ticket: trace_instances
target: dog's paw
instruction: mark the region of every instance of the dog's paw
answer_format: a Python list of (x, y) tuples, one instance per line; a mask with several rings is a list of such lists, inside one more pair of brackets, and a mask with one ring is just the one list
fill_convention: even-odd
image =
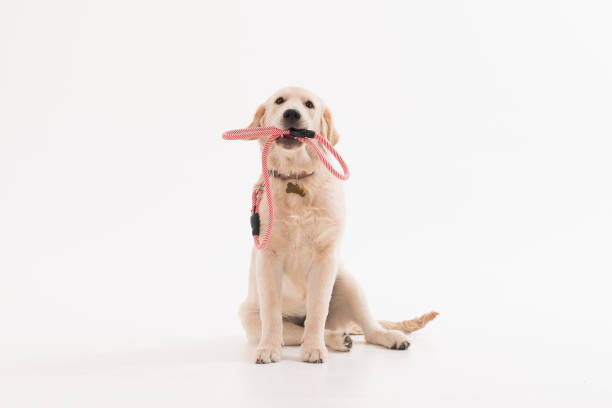
[(347, 352), (351, 350), (353, 344), (350, 336), (346, 332), (340, 331), (326, 331), (325, 336), (325, 344), (332, 349), (338, 351)]
[(324, 363), (327, 359), (327, 352), (325, 344), (302, 344), (300, 353), (302, 361), (306, 362), (315, 363)]
[(274, 362), (278, 362), (280, 360), (281, 352), (281, 348), (276, 346), (266, 345), (259, 345), (256, 350), (255, 355), (255, 364), (266, 364)]
[(407, 336), (399, 330), (381, 330), (366, 335), (366, 341), (370, 343), (377, 344), (390, 349), (399, 350), (406, 350), (410, 345)]

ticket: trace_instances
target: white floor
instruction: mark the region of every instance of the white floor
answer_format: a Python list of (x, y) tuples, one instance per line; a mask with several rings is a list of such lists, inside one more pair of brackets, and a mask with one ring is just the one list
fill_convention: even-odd
[(552, 345), (547, 349), (536, 343), (532, 349), (511, 335), (491, 342), (475, 333), (445, 332), (444, 315), (429, 327), (412, 335), (412, 345), (408, 351), (393, 351), (366, 344), (357, 336), (350, 353), (331, 353), (328, 364), (316, 365), (298, 362), (298, 348), (285, 348), (282, 362), (265, 366), (252, 364), (251, 359), (253, 350), (237, 332), (235, 336), (195, 339), (190, 342), (171, 342), (139, 348), (93, 353), (60, 353), (4, 364), (0, 370), (0, 406), (7, 407), (234, 407), (302, 407), (381, 406), (385, 404), (420, 407), (449, 406), (481, 407), (610, 406), (612, 398), (607, 370), (588, 349), (568, 349), (569, 344)]

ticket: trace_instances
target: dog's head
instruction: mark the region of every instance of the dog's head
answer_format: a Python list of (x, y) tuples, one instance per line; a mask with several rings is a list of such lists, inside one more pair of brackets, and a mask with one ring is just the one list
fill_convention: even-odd
[[(339, 136), (334, 126), (330, 110), (326, 107), (321, 99), (308, 90), (297, 87), (287, 87), (277, 91), (265, 102), (259, 106), (249, 127), (272, 126), (282, 129), (296, 128), (313, 130), (329, 140), (333, 146), (338, 142)], [(292, 172), (313, 169), (316, 154), (301, 141), (290, 137), (283, 137), (276, 140), (271, 147), (269, 153), (269, 164), (272, 168), (285, 172)]]

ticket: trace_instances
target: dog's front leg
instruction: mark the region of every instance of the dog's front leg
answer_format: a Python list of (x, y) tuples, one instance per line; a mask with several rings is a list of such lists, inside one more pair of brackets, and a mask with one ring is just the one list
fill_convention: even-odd
[(259, 343), (256, 350), (256, 363), (261, 364), (280, 361), (282, 341), (282, 311), (281, 307), (282, 275), (282, 262), (276, 254), (270, 250), (261, 250), (257, 252), (256, 265), (256, 276), (261, 324), (261, 335)]
[(335, 250), (330, 250), (318, 255), (308, 276), (307, 299), (307, 314), (305, 322), (305, 328), (303, 340), (301, 348), (301, 356), (303, 361), (314, 363), (321, 363), (327, 360), (327, 352), (324, 337), (325, 324), (329, 309), (330, 301), (334, 283), (338, 269), (337, 255)]

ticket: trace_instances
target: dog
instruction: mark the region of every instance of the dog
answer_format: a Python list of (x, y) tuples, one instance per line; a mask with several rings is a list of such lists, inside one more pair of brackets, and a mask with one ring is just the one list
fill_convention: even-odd
[[(437, 312), (431, 312), (418, 318), (401, 322), (378, 321), (372, 316), (363, 293), (355, 279), (340, 265), (339, 246), (345, 221), (344, 197), (341, 183), (325, 169), (313, 149), (295, 137), (280, 137), (270, 147), (267, 166), (269, 170), (272, 196), (275, 209), (273, 231), (266, 247), (260, 250), (254, 247), (251, 254), (248, 295), (240, 307), (239, 314), (249, 342), (257, 344), (254, 361), (263, 364), (280, 361), (282, 346), (301, 346), (300, 353), (302, 361), (313, 363), (324, 363), (328, 357), (327, 347), (333, 350), (347, 352), (352, 346), (351, 334), (364, 334), (367, 342), (391, 349), (406, 350), (410, 344), (406, 334), (423, 327), (436, 316)], [(297, 87), (288, 87), (279, 90), (258, 107), (249, 127), (273, 126), (282, 129), (296, 128), (314, 130), (334, 145), (338, 143), (339, 137), (330, 110), (321, 99), (308, 90)], [(266, 211), (260, 213), (262, 231), (268, 223)], [(266, 208), (267, 204), (265, 194), (259, 208)], [(262, 174), (256, 186), (262, 185)]]

